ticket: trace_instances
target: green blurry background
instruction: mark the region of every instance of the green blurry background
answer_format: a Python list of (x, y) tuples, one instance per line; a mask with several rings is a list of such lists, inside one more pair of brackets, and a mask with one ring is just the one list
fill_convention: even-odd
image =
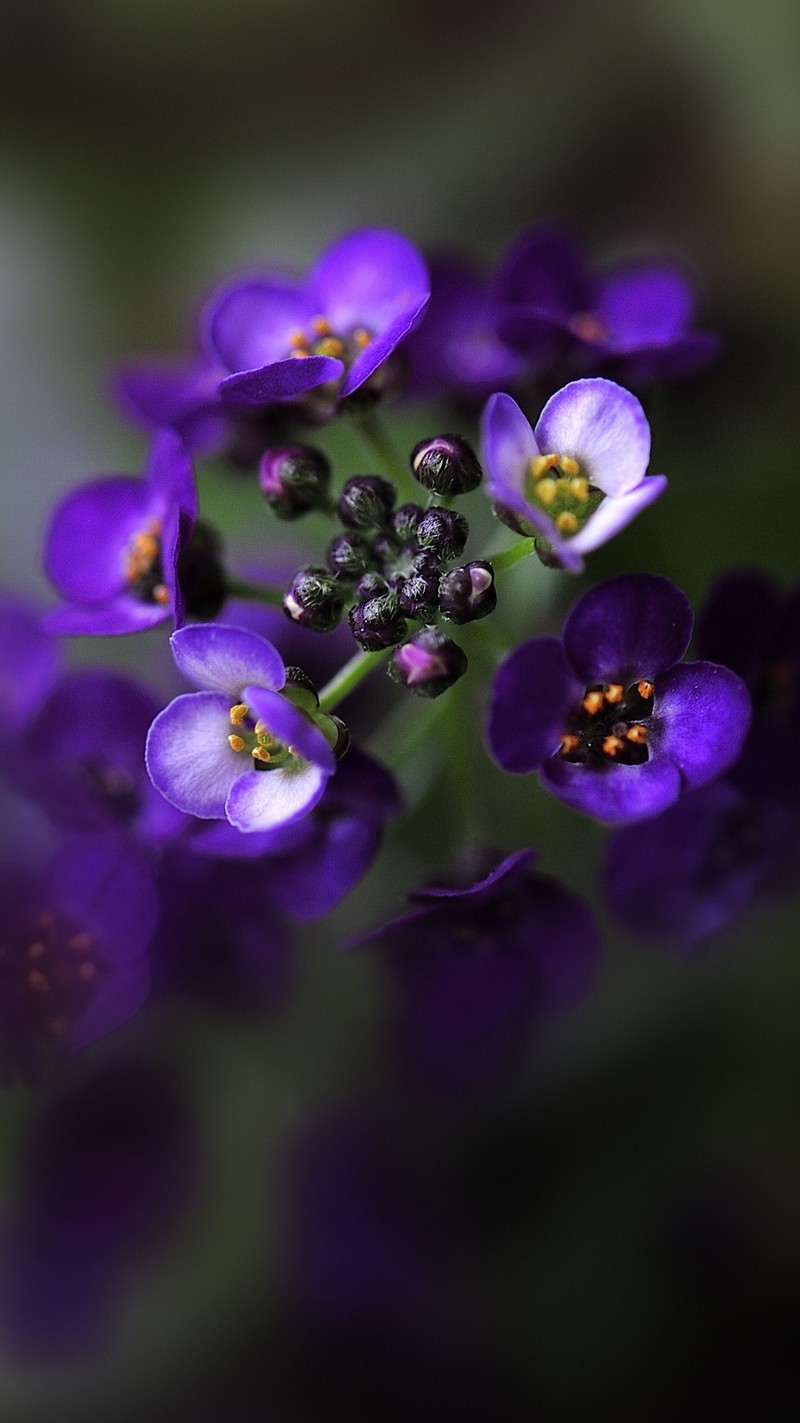
[[(769, 567), (788, 583), (798, 578), (797, 395), (800, 318), (800, 9), (789, 0), (688, 0), (479, 4), (472, 0), (270, 3), (266, 0), (2, 0), (0, 7), (0, 429), (2, 433), (2, 582), (44, 592), (37, 559), (41, 528), (55, 494), (94, 471), (139, 468), (142, 444), (105, 399), (110, 367), (133, 353), (183, 349), (197, 299), (222, 271), (269, 257), (303, 266), (332, 236), (360, 224), (396, 226), (422, 244), (462, 245), (490, 261), (515, 229), (543, 218), (563, 219), (598, 257), (648, 251), (682, 256), (698, 277), (705, 324), (725, 333), (727, 356), (712, 373), (650, 397), (655, 469), (670, 474), (670, 495), (591, 562), (592, 579), (636, 567), (667, 573), (697, 601), (720, 569), (745, 562)], [(599, 991), (583, 1011), (545, 1034), (512, 1108), (507, 1146), (500, 1134), (496, 1173), (515, 1173), (516, 1228), (470, 1267), (490, 1298), (493, 1324), (554, 1417), (592, 1417), (600, 1401), (619, 1407), (692, 1356), (696, 1320), (654, 1243), (661, 1215), (687, 1182), (725, 1171), (753, 1185), (751, 1268), (767, 1312), (800, 1265), (800, 1134), (798, 1130), (800, 972), (793, 905), (759, 909), (704, 958), (687, 964), (610, 934)], [(359, 1078), (374, 1030), (371, 965), (334, 956), (331, 943), (441, 864), (426, 756), (404, 771), (413, 811), (378, 868), (334, 922), (308, 935), (302, 994), (281, 1024), (245, 1031), (194, 1015), (148, 1020), (144, 1042), (185, 1069), (207, 1130), (211, 1166), (197, 1217), (130, 1303), (115, 1348), (100, 1362), (54, 1373), (6, 1364), (0, 1419), (102, 1416), (111, 1399), (149, 1408), (225, 1357), (280, 1226), (271, 1170), (286, 1129), (310, 1104)], [(489, 833), (508, 847), (540, 845), (543, 867), (592, 894), (603, 837), (522, 780), (509, 781), (484, 765), (477, 707), (472, 757)], [(512, 639), (557, 618), (574, 588), (524, 568), (510, 576), (504, 623)], [(250, 553), (275, 532), (244, 484), (206, 486), (214, 510)], [(19, 1096), (0, 1105), (4, 1180), (13, 1184), (15, 1147), (34, 1105)], [(160, 636), (104, 650), (114, 661), (167, 666)], [(552, 1175), (543, 1215), (525, 1215), (525, 1187), (538, 1181), (544, 1152)], [(415, 441), (443, 417), (403, 411), (400, 432)], [(751, 1329), (750, 1316), (729, 1322), (730, 1344)], [(347, 436), (333, 433), (330, 444), (348, 458)], [(790, 1417), (764, 1408), (742, 1417)], [(393, 726), (376, 743), (390, 752)]]

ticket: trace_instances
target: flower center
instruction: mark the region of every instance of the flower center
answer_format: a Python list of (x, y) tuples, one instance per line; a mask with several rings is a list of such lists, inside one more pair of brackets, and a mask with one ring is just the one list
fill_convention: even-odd
[(609, 333), (607, 329), (597, 316), (591, 312), (585, 311), (575, 313), (569, 321), (568, 325), (573, 334), (586, 342), (603, 343), (608, 339)]
[(134, 534), (128, 544), (124, 557), (124, 576), (130, 593), (139, 601), (150, 604), (165, 605), (169, 603), (169, 593), (164, 580), (162, 560), (161, 522), (155, 519), (144, 529)]
[(576, 534), (587, 521), (604, 497), (602, 491), (593, 486), (581, 470), (579, 462), (571, 456), (553, 453), (536, 456), (530, 461), (527, 469), (526, 492), (529, 501), (543, 510), (563, 537), (568, 538)]
[(654, 703), (654, 683), (641, 680), (626, 689), (622, 683), (594, 684), (587, 687), (579, 708), (575, 712), (569, 729), (561, 738), (559, 754), (564, 761), (594, 768), (616, 764), (639, 765), (648, 760), (648, 730), (645, 724), (652, 715)]
[(287, 746), (272, 735), (264, 721), (253, 718), (247, 705), (239, 702), (230, 708), (230, 722), (234, 729), (227, 737), (228, 745), (237, 754), (249, 752), (255, 770), (264, 771), (281, 768), (297, 758), (293, 748)]
[(363, 327), (356, 327), (347, 333), (335, 332), (326, 318), (322, 316), (316, 316), (311, 319), (308, 332), (299, 328), (290, 334), (290, 356), (298, 358), (305, 358), (311, 356), (326, 356), (340, 359), (348, 368), (372, 340), (372, 333)]
[(10, 988), (24, 1017), (36, 1033), (49, 1038), (58, 1038), (64, 1035), (70, 1021), (82, 1012), (93, 993), (100, 970), (93, 939), (89, 933), (50, 910), (43, 910), (31, 925), (24, 926), (11, 943), (4, 941), (0, 946), (0, 983), (4, 996)]

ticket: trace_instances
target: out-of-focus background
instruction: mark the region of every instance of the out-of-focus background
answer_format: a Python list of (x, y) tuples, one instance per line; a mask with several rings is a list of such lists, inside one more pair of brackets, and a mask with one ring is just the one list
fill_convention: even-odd
[[(184, 350), (198, 300), (222, 272), (269, 259), (302, 267), (336, 234), (362, 224), (394, 226), (425, 246), (463, 246), (490, 263), (515, 230), (548, 217), (563, 221), (598, 258), (645, 251), (681, 257), (697, 277), (705, 326), (723, 332), (727, 354), (711, 372), (652, 396), (653, 468), (671, 475), (669, 497), (591, 561), (593, 579), (630, 567), (666, 572), (697, 601), (720, 570), (746, 562), (796, 582), (800, 541), (797, 393), (800, 323), (800, 9), (789, 0), (610, 0), (606, 3), (383, 0), (382, 5), (258, 0), (4, 0), (0, 10), (0, 428), (2, 435), (0, 581), (45, 594), (38, 558), (42, 526), (55, 495), (94, 471), (139, 469), (143, 444), (107, 399), (109, 370), (134, 353)], [(502, 1120), (467, 1121), (441, 1179), (426, 1182), (445, 1228), (475, 1244), (458, 1251), (451, 1284), (475, 1292), (489, 1408), (501, 1417), (586, 1418), (610, 1406), (619, 1416), (781, 1419), (797, 1416), (791, 1374), (800, 1287), (800, 965), (792, 900), (756, 912), (697, 964), (612, 936), (597, 996), (573, 1019), (553, 1027)], [(337, 957), (322, 931), (310, 935), (303, 1005), (277, 1026), (211, 1028), (190, 1014), (176, 1049), (171, 1026), (156, 1020), (133, 1044), (179, 1066), (208, 1154), (199, 1214), (130, 1293), (111, 1341), (97, 1357), (54, 1369), (9, 1355), (0, 1397), (3, 1421), (136, 1416), (168, 1406), (176, 1418), (342, 1418), (334, 1385), (296, 1405), (278, 1321), (263, 1340), (252, 1322), (286, 1229), (278, 1171), (288, 1130), (313, 1103), (352, 1090), (369, 1030), (370, 968)], [(514, 843), (542, 845), (545, 867), (590, 893), (601, 838), (590, 827), (516, 781)], [(397, 909), (410, 851), (399, 835), (394, 858), (349, 915), (364, 924), (376, 902)], [(1, 1179), (14, 1190), (16, 1151), (32, 1112), (29, 1099), (0, 1103)], [(435, 1377), (445, 1416), (462, 1363), (441, 1317), (429, 1333), (445, 1339)], [(423, 801), (409, 833), (436, 855)], [(119, 642), (107, 655), (121, 663), (138, 654)], [(426, 433), (403, 412), (410, 439)], [(308, 1347), (312, 1373), (326, 1352)], [(232, 515), (245, 522), (240, 489)]]

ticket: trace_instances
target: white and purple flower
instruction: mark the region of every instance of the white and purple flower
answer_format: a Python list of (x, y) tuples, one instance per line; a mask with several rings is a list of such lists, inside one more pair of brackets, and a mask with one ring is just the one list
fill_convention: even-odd
[(597, 378), (574, 381), (550, 397), (534, 429), (512, 397), (498, 392), (489, 399), (482, 415), (482, 457), (486, 475), (486, 488), (500, 518), (517, 532), (535, 536), (546, 562), (576, 574), (583, 569), (583, 556), (605, 543), (661, 494), (668, 483), (664, 475), (647, 475), (650, 452), (650, 429), (640, 402), (631, 393), (610, 380)]
[(301, 819), (321, 798), (336, 761), (324, 734), (299, 707), (280, 693), (286, 682), (284, 662), (273, 644), (244, 628), (198, 623), (177, 631), (170, 640), (178, 669), (201, 690), (179, 696), (155, 718), (147, 738), (146, 765), (153, 784), (174, 807), (202, 819), (225, 819), (244, 832), (268, 830)]

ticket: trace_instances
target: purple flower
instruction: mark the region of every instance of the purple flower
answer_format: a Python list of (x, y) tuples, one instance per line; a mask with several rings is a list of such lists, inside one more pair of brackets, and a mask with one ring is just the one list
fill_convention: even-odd
[(66, 674), (38, 708), (8, 758), (8, 776), (15, 789), (36, 802), (59, 828), (88, 833), (101, 833), (115, 829), (130, 829), (145, 841), (160, 841), (180, 831), (186, 822), (155, 790), (145, 770), (144, 751), (147, 732), (160, 707), (150, 690), (117, 673), (99, 667), (82, 669)]
[(56, 681), (60, 672), (61, 656), (59, 645), (43, 627), (41, 615), (31, 602), (15, 595), (0, 596), (0, 731), (4, 739), (14, 735), (29, 721)]
[(96, 843), (67, 847), (38, 876), (17, 864), (0, 866), (0, 922), (3, 926), (0, 947), (0, 1082), (9, 1086), (16, 1076), (29, 1083), (38, 1079), (41, 1059), (51, 1047), (72, 1053), (110, 1032), (131, 1017), (143, 1003), (150, 985), (146, 952), (157, 918), (157, 898), (150, 874), (125, 845)]
[(68, 603), (48, 613), (45, 625), (55, 633), (114, 635), (138, 632), (172, 616), (179, 627), (184, 619), (184, 606), (177, 578), (178, 560), (191, 535), (197, 515), (197, 497), (191, 465), (180, 439), (170, 430), (160, 430), (154, 439), (144, 478), (105, 476), (79, 487), (64, 498), (55, 511), (47, 535), (44, 559), (48, 576)]
[(228, 433), (230, 420), (219, 396), (219, 385), (227, 373), (218, 361), (202, 357), (179, 364), (156, 358), (125, 367), (117, 373), (113, 385), (113, 392), (126, 415), (136, 423), (151, 431), (167, 427), (176, 432), (189, 452), (204, 453), (222, 446)]
[(169, 1071), (140, 1060), (112, 1063), (48, 1106), (36, 1123), (23, 1158), (18, 1204), (0, 1239), (0, 1317), (4, 1336), (15, 1352), (32, 1358), (64, 1356), (100, 1347), (117, 1317), (126, 1285), (147, 1254), (160, 1246), (191, 1204), (196, 1189), (199, 1158), (196, 1126), (180, 1086)]
[(743, 679), (752, 696), (754, 713), (751, 729), (741, 758), (730, 775), (754, 800), (800, 805), (800, 768), (795, 757), (786, 753), (800, 716), (800, 587), (784, 594), (772, 576), (751, 569), (724, 574), (715, 584), (699, 616), (697, 634), (700, 653), (731, 668)]
[(673, 803), (683, 791), (699, 787), (723, 774), (739, 757), (751, 718), (750, 700), (743, 682), (726, 668), (709, 662), (679, 663), (691, 638), (693, 619), (688, 599), (668, 579), (648, 574), (622, 575), (591, 588), (570, 610), (561, 639), (543, 636), (521, 644), (500, 666), (494, 682), (488, 732), (491, 753), (505, 770), (521, 773), (537, 770), (546, 788), (568, 804), (602, 821), (625, 824), (655, 815)]
[(412, 1068), (447, 1085), (477, 1083), (496, 1071), (521, 1044), (533, 1023), (548, 1014), (571, 1006), (588, 992), (601, 951), (599, 934), (591, 913), (582, 901), (551, 878), (529, 872), (537, 853), (526, 849), (506, 857), (486, 877), (464, 889), (426, 889), (411, 896), (421, 907), (371, 932), (362, 942), (377, 944), (387, 949), (397, 993), (398, 1028), (402, 1050)]
[(295, 918), (311, 921), (330, 912), (366, 873), (378, 854), (386, 820), (401, 810), (399, 790), (391, 774), (370, 756), (354, 747), (346, 755), (311, 814), (293, 824), (245, 836), (225, 822), (202, 827), (192, 841), (192, 848), (199, 853), (234, 859), (258, 859), (273, 903)]
[(237, 280), (212, 297), (205, 314), (205, 344), (230, 374), (219, 386), (224, 399), (235, 404), (262, 405), (281, 400), (293, 400), (318, 387), (332, 384), (339, 399), (350, 395), (370, 379), (423, 317), (429, 295), (428, 273), (422, 257), (410, 243), (394, 232), (366, 229), (342, 237), (323, 252), (305, 282), (274, 275)]
[(153, 784), (174, 807), (201, 819), (228, 819), (237, 829), (248, 832), (273, 829), (301, 818), (318, 802), (335, 767), (334, 757), (320, 729), (279, 691), (285, 686), (285, 668), (279, 653), (268, 641), (245, 629), (212, 624), (198, 624), (178, 630), (170, 641), (179, 671), (204, 690), (179, 696), (155, 718), (146, 742), (146, 766)]
[(461, 398), (483, 400), (494, 390), (518, 384), (525, 374), (525, 361), (501, 342), (495, 331), (496, 315), (488, 280), (460, 256), (442, 254), (429, 259), (431, 298), (424, 320), (409, 338), (404, 348), (410, 363), (410, 374), (406, 393), (414, 398)]
[(501, 519), (519, 532), (538, 536), (546, 561), (575, 574), (583, 569), (583, 555), (602, 545), (661, 494), (668, 483), (663, 475), (646, 475), (650, 452), (650, 429), (641, 405), (632, 394), (609, 380), (598, 378), (572, 382), (550, 398), (533, 430), (517, 404), (508, 394), (493, 394), (482, 416), (482, 455), (487, 477), (486, 488)]
[(687, 950), (726, 926), (748, 905), (765, 878), (775, 848), (767, 819), (736, 787), (724, 779), (690, 793), (646, 824), (619, 829), (609, 840), (603, 886), (608, 903), (623, 925), (637, 935), (671, 940)]
[(685, 374), (704, 368), (720, 352), (720, 339), (714, 334), (690, 330), (695, 310), (694, 290), (686, 274), (676, 264), (643, 262), (620, 265), (595, 278), (586, 271), (579, 251), (569, 236), (557, 228), (543, 227), (524, 233), (512, 245), (500, 266), (491, 296), (498, 311), (498, 331), (503, 341), (541, 366), (567, 361), (582, 369), (613, 369), (635, 382)]

